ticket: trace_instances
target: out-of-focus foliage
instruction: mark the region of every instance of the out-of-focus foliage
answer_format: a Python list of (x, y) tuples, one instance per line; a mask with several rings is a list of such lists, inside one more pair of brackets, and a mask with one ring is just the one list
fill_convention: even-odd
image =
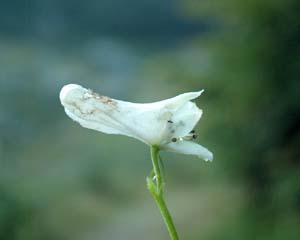
[(1, 1), (0, 8), (0, 239), (15, 240), (58, 239), (167, 239), (167, 234), (158, 211), (146, 189), (145, 179), (151, 167), (147, 146), (134, 140), (119, 136), (111, 136), (89, 131), (70, 121), (64, 113), (58, 99), (59, 90), (65, 83), (78, 83), (115, 98), (138, 102), (148, 102), (170, 97), (182, 92), (203, 89), (207, 90), (196, 103), (205, 111), (197, 130), (200, 142), (215, 153), (215, 162), (207, 164), (192, 157), (163, 153), (167, 175), (166, 196), (182, 239), (298, 239), (300, 234), (300, 105), (300, 4), (297, 0), (251, 1), (234, 0), (222, 1), (205, 0), (165, 1), (67, 1), (33, 0), (28, 1)]
[(212, 68), (206, 74), (205, 78), (210, 79), (211, 83), (208, 87), (214, 92), (209, 110), (213, 109), (218, 106), (219, 114), (218, 119), (211, 123), (216, 129), (214, 136), (222, 141), (222, 146), (228, 152), (221, 151), (217, 153), (226, 158), (222, 162), (226, 167), (238, 180), (243, 182), (246, 193), (246, 205), (238, 226), (234, 226), (233, 232), (220, 230), (220, 239), (232, 239), (232, 234), (240, 239), (275, 239), (295, 239), (299, 238), (300, 209), (300, 94), (300, 1), (242, 1), (232, 0), (221, 3), (217, 1), (190, 1), (186, 8), (186, 12), (189, 16), (206, 15), (217, 19), (221, 22), (220, 31), (199, 40), (201, 46), (212, 55)]

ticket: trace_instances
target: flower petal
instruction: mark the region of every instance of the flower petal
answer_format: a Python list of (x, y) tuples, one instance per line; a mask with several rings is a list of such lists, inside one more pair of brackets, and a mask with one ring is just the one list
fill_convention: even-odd
[(90, 90), (84, 88), (79, 85), (74, 84), (70, 84), (63, 87), (60, 93), (60, 99), (62, 104), (65, 108), (65, 111), (67, 115), (82, 126), (91, 129), (110, 134), (119, 134), (128, 136), (133, 137), (145, 142), (144, 138), (140, 137), (138, 133), (135, 132), (130, 121), (130, 117), (128, 118), (131, 108), (127, 106), (125, 110), (119, 105), (124, 105), (118, 101), (107, 97), (99, 95), (95, 93)]
[(175, 130), (174, 137), (179, 138), (179, 137), (183, 137), (190, 133), (190, 131), (194, 129), (195, 126), (201, 117), (202, 115), (202, 110), (197, 107), (195, 103), (191, 102), (187, 102), (177, 110), (172, 118), (173, 124), (174, 122)]
[(194, 92), (190, 92), (181, 94), (172, 98), (171, 98), (157, 102), (151, 103), (152, 106), (158, 105), (161, 107), (163, 107), (173, 111), (178, 109), (179, 108), (184, 104), (189, 101), (197, 98), (205, 91), (203, 90), (199, 90), (201, 91)]
[(90, 129), (95, 130), (109, 134), (125, 134), (119, 130), (100, 123), (99, 121), (86, 120), (83, 118), (81, 118), (75, 114), (71, 111), (67, 109), (65, 109), (66, 114), (72, 119), (77, 122), (83, 127)]
[[(190, 132), (194, 127), (201, 116), (201, 110), (197, 108), (195, 104), (189, 101), (198, 97), (199, 97), (204, 90), (196, 92), (192, 92), (181, 94), (175, 97), (164, 100), (158, 102), (141, 104), (136, 104), (139, 108), (144, 109), (144, 114), (153, 114), (157, 117), (150, 120), (152, 121), (144, 121), (144, 130), (149, 130), (148, 134), (152, 135), (150, 143), (153, 145), (159, 145), (171, 141), (172, 137), (184, 136)], [(175, 118), (174, 123), (173, 120), (174, 116)]]
[(202, 146), (194, 142), (188, 141), (180, 141), (176, 142), (172, 142), (165, 145), (164, 144), (164, 149), (170, 151), (185, 154), (191, 155), (195, 155), (205, 160), (206, 161), (212, 161), (213, 159), (213, 155), (209, 150)]

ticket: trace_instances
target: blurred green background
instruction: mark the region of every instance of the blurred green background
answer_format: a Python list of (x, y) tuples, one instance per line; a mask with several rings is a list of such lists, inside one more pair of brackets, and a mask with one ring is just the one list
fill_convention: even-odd
[(151, 102), (174, 96), (183, 92), (205, 89), (205, 93), (196, 102), (205, 112), (197, 128), (199, 142), (214, 152), (215, 160), (210, 164), (191, 156), (162, 153), (167, 173), (166, 198), (181, 237), (186, 240), (299, 239), (300, 233), (300, 13), (300, 0), (229, 0), (225, 1), (205, 0), (127, 0), (75, 1), (59, 0), (1, 0), (0, 5), (0, 239), (7, 240), (75, 240), (114, 239), (133, 240), (168, 239), (168, 235), (156, 206), (146, 188), (145, 179), (152, 167), (147, 146), (135, 140), (121, 136), (106, 135), (81, 128), (66, 116), (58, 98), (61, 87), (68, 83), (77, 83), (114, 98), (135, 102)]

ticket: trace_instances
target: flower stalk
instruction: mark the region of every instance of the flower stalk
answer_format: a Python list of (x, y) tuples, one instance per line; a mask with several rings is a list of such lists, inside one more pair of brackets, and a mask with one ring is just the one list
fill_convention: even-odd
[(150, 174), (149, 178), (148, 176), (147, 178), (147, 186), (157, 205), (158, 206), (165, 223), (169, 233), (171, 240), (177, 240), (179, 239), (176, 228), (173, 221), (169, 211), (165, 202), (163, 194), (164, 182), (163, 177), (161, 173), (161, 166), (159, 162), (159, 147), (155, 146), (151, 146), (151, 156), (153, 167), (153, 174)]

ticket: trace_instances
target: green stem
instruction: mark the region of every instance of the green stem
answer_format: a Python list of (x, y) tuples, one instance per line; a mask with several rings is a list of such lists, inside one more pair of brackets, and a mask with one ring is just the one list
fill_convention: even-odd
[(161, 175), (161, 171), (159, 161), (159, 148), (156, 146), (152, 146), (151, 149), (151, 155), (155, 180), (156, 184), (154, 184), (152, 179), (148, 178), (147, 177), (147, 182), (148, 188), (150, 192), (155, 200), (158, 206), (163, 218), (168, 230), (171, 239), (174, 240), (179, 240), (179, 238), (174, 224), (170, 214), (163, 197), (163, 180)]

